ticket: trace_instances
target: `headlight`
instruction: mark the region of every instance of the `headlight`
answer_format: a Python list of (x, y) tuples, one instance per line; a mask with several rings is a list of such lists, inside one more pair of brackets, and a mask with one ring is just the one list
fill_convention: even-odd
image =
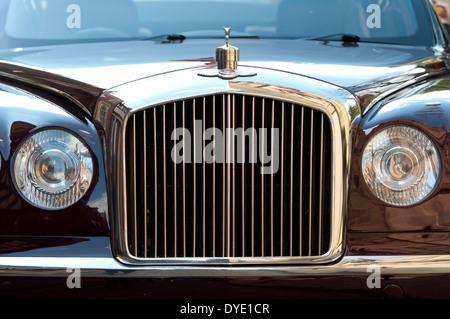
[(432, 141), (422, 132), (412, 127), (404, 125), (394, 125), (386, 128), (375, 135), (368, 143), (363, 153), (362, 168), (364, 178), (369, 188), (378, 198), (387, 203), (398, 206), (407, 206), (415, 204), (425, 199), (435, 188), (440, 177), (440, 159), (436, 148)]
[(48, 209), (61, 209), (70, 206), (81, 198), (89, 188), (93, 173), (93, 167), (91, 155), (86, 145), (79, 138), (65, 130), (55, 129), (48, 129), (33, 134), (24, 141), (15, 156), (13, 172), (16, 186), (25, 199), (38, 207)]

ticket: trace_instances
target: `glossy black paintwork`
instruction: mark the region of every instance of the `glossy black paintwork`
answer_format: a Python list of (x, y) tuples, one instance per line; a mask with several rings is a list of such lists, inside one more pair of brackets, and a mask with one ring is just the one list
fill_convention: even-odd
[[(69, 235), (107, 235), (109, 231), (107, 221), (106, 185), (102, 159), (101, 143), (96, 129), (91, 122), (72, 106), (73, 112), (69, 113), (63, 107), (7, 85), (0, 84), (0, 98), (2, 102), (0, 121), (0, 153), (3, 160), (2, 167), (4, 167), (0, 172), (0, 217), (2, 221), (0, 225), (0, 234), (5, 235)], [(25, 137), (40, 129), (50, 127), (59, 127), (67, 129), (82, 137), (92, 151), (95, 171), (92, 186), (82, 200), (67, 209), (56, 211), (48, 211), (37, 208), (23, 200), (17, 192), (12, 181), (12, 164), (14, 160), (14, 153), (20, 146)]]
[(55, 257), (76, 256), (80, 258), (95, 257), (106, 258), (111, 257), (111, 252), (109, 248), (109, 237), (104, 237), (54, 236), (9, 236), (5, 235), (0, 237), (0, 249), (2, 257), (19, 257), (23, 256), (46, 257)]
[(447, 94), (450, 89), (450, 77), (444, 76), (410, 86), (409, 88), (392, 95), (377, 105), (366, 115), (361, 123), (361, 129), (367, 130), (389, 122), (401, 120), (410, 121), (414, 121), (430, 127), (441, 128), (446, 131), (450, 131), (450, 96)]
[[(450, 164), (449, 159), (450, 151), (450, 77), (446, 76), (414, 85), (391, 96), (373, 107), (362, 119), (355, 140), (353, 162), (351, 177), (349, 203), (349, 220), (348, 227), (349, 232), (424, 231), (436, 230), (450, 231), (450, 219), (448, 213), (448, 208), (450, 180)], [(380, 130), (389, 125), (402, 123), (413, 126), (425, 132), (433, 141), (437, 147), (441, 160), (441, 168), (442, 176), (434, 193), (422, 203), (405, 208), (393, 207), (380, 202), (371, 194), (362, 177), (361, 170), (361, 156), (367, 141)]]

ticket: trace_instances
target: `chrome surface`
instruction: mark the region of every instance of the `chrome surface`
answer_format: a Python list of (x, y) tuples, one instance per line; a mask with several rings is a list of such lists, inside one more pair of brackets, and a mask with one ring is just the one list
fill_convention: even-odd
[(263, 267), (247, 266), (227, 266), (221, 267), (199, 266), (146, 266), (136, 267), (125, 265), (111, 257), (100, 258), (90, 257), (0, 257), (0, 274), (4, 277), (21, 277), (42, 276), (67, 278), (69, 274), (66, 269), (79, 268), (82, 277), (117, 278), (185, 278), (218, 277), (216, 278), (233, 277), (271, 278), (280, 277), (286, 278), (293, 277), (311, 277), (325, 276), (329, 278), (340, 276), (346, 277), (354, 275), (359, 275), (367, 278), (372, 274), (368, 267), (379, 266), (381, 276), (390, 275), (419, 275), (450, 274), (450, 255), (419, 255), (417, 256), (361, 256), (345, 257), (336, 263), (324, 265), (311, 265), (307, 267), (295, 266), (275, 266), (271, 265)]
[(229, 44), (229, 36), (231, 31), (231, 27), (224, 27), (226, 38), (226, 45), (216, 48), (216, 56), (217, 68), (220, 70), (236, 70), (238, 65), (239, 57), (239, 49)]
[[(300, 105), (271, 99), (239, 94), (216, 94), (159, 105), (133, 113), (128, 122), (125, 157), (125, 179), (130, 200), (127, 205), (127, 234), (130, 253), (135, 257), (144, 258), (148, 255), (156, 258), (179, 257), (214, 257), (319, 256), (325, 253), (329, 247), (330, 204), (332, 164), (330, 125), (328, 118), (322, 112)], [(177, 127), (177, 116), (179, 122), (187, 120), (188, 124), (182, 128), (194, 133), (187, 148), (183, 148), (183, 155), (192, 154), (194, 160), (176, 164), (168, 151), (176, 149), (177, 140), (169, 141), (171, 135)], [(213, 154), (217, 157), (212, 161), (202, 157), (206, 142), (206, 132), (212, 128), (221, 130), (225, 136), (227, 149), (225, 154)], [(271, 163), (266, 163), (260, 158), (248, 156), (251, 152), (256, 153), (256, 147), (247, 150), (246, 144), (257, 144), (265, 126), (280, 131), (276, 140), (273, 132), (266, 137), (271, 151), (260, 149), (263, 143), (259, 143), (259, 155), (263, 150), (272, 156)], [(163, 233), (164, 250), (160, 244), (147, 245), (147, 230), (151, 233)], [(164, 177), (146, 173), (147, 169), (162, 161)], [(260, 170), (270, 164), (270, 172), (261, 177), (261, 182), (268, 181), (264, 187), (254, 177), (250, 182), (249, 171), (254, 175), (261, 174)], [(145, 134), (147, 125), (155, 122), (163, 124), (163, 128), (156, 133)], [(147, 150), (152, 156), (147, 160), (146, 139), (159, 141), (161, 147)], [(226, 197), (218, 198), (217, 205), (213, 205), (211, 199), (216, 197), (215, 186), (226, 192)], [(257, 189), (261, 189), (261, 202), (248, 200)], [(255, 107), (269, 116), (267, 120), (257, 117), (254, 111)], [(304, 138), (307, 154), (302, 159), (300, 147)], [(164, 197), (154, 196), (156, 189), (163, 187)], [(217, 127), (213, 125), (215, 120), (222, 122), (226, 120), (226, 126)], [(164, 220), (157, 216), (158, 209), (164, 209)], [(291, 157), (291, 170), (286, 164), (286, 155)], [(228, 128), (243, 130), (228, 135)], [(183, 228), (178, 218), (177, 213), (183, 213)], [(287, 131), (285, 123), (291, 118), (291, 129)], [(250, 214), (255, 208), (262, 211), (260, 215)], [(225, 113), (225, 118), (212, 116), (217, 113)], [(178, 190), (187, 194), (182, 198), (177, 196)], [(177, 111), (180, 107), (185, 115), (181, 118)], [(300, 181), (302, 171), (309, 178)], [(291, 149), (283, 145), (290, 140)], [(288, 186), (291, 190), (290, 197), (285, 190)], [(300, 205), (299, 198), (304, 198), (304, 205)], [(226, 209), (222, 209), (220, 201), (226, 204)], [(290, 219), (286, 216), (290, 206)], [(265, 239), (264, 230), (269, 237)], [(301, 216), (306, 217), (302, 223)], [(226, 222), (220, 220), (222, 216)]]
[[(283, 73), (267, 70), (258, 71), (257, 81), (227, 81), (198, 77), (196, 70), (186, 70), (181, 72), (169, 73), (156, 77), (151, 77), (116, 88), (104, 94), (99, 102), (98, 109), (103, 109), (102, 113), (110, 114), (111, 118), (105, 122), (113, 123), (106, 132), (106, 139), (112, 143), (106, 145), (107, 165), (113, 173), (110, 189), (114, 215), (112, 223), (114, 234), (113, 246), (116, 256), (125, 263), (148, 265), (168, 264), (179, 265), (189, 265), (200, 263), (225, 265), (239, 263), (249, 264), (274, 263), (286, 264), (315, 263), (329, 263), (341, 257), (344, 248), (343, 244), (346, 206), (347, 202), (347, 186), (350, 155), (350, 122), (349, 109), (357, 106), (357, 102), (349, 92), (329, 84), (288, 73)], [(124, 236), (129, 226), (126, 219), (127, 194), (124, 171), (128, 168), (124, 160), (126, 133), (124, 128), (132, 123), (134, 114), (146, 110), (151, 111), (154, 106), (185, 100), (189, 98), (209, 96), (216, 94), (238, 94), (279, 100), (288, 103), (300, 104), (321, 112), (327, 116), (330, 121), (333, 160), (332, 164), (331, 225), (330, 249), (324, 255), (295, 257), (285, 256), (244, 257), (232, 257), (212, 258), (208, 257), (164, 258), (153, 259), (133, 257), (129, 250), (128, 239)], [(229, 167), (225, 172), (227, 181), (221, 189), (228, 189), (220, 195), (227, 196), (223, 204), (229, 205), (233, 195), (229, 188), (233, 182)], [(155, 123), (158, 127), (169, 124), (173, 119), (166, 118), (160, 123)], [(181, 217), (177, 210), (177, 218), (182, 218), (182, 227), (186, 227), (185, 216)], [(230, 220), (229, 216), (222, 216), (227, 226)], [(230, 119), (230, 110), (222, 119)], [(251, 207), (251, 214), (261, 214)], [(167, 170), (161, 169), (156, 174), (164, 174)], [(154, 94), (148, 94), (148, 88), (153, 88)], [(162, 239), (165, 234), (158, 234), (158, 240)], [(184, 206), (186, 194), (182, 194)], [(228, 243), (223, 249), (231, 249)], [(252, 179), (261, 178), (253, 174)], [(254, 192), (249, 196), (260, 196)], [(266, 175), (264, 183), (270, 180)], [(165, 214), (158, 209), (157, 214)], [(228, 226), (226, 231), (233, 231)], [(227, 206), (224, 211), (230, 211)], [(183, 105), (181, 112), (185, 112)], [(272, 105), (266, 107), (272, 109)]]
[(239, 54), (239, 48), (229, 45), (229, 39), (231, 28), (229, 27), (224, 27), (226, 38), (226, 44), (220, 47), (216, 48), (216, 56), (217, 70), (208, 70), (198, 73), (199, 76), (212, 77), (218, 77), (222, 79), (227, 80), (234, 79), (238, 77), (252, 77), (256, 75), (256, 73), (248, 73), (238, 70)]

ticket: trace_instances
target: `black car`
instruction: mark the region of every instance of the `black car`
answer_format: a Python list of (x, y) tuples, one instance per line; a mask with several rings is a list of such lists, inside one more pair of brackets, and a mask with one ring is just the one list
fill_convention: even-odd
[[(0, 296), (6, 297), (182, 298), (426, 298), (449, 298), (450, 248), (450, 78), (448, 35), (431, 1), (423, 0), (103, 0), (1, 0), (0, 13)], [(243, 310), (224, 305), (219, 311), (241, 315)], [(179, 313), (198, 313), (206, 309), (186, 306)], [(248, 306), (255, 313), (268, 311), (266, 304)]]

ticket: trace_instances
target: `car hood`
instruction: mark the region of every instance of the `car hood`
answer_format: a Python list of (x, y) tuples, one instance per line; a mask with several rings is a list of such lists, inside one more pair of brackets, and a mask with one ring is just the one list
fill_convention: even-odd
[[(364, 43), (344, 43), (337, 41), (240, 39), (232, 39), (231, 44), (240, 48), (240, 61), (238, 65), (277, 70), (315, 78), (345, 88), (361, 99), (362, 104), (367, 104), (379, 95), (424, 74), (434, 74), (447, 71), (447, 64), (439, 51), (429, 47), (416, 47), (396, 45)], [(42, 78), (48, 83), (54, 76), (59, 83), (73, 80), (76, 85), (83, 83), (93, 91), (109, 89), (139, 79), (159, 74), (181, 70), (211, 67), (215, 65), (215, 48), (224, 44), (222, 39), (190, 39), (183, 41), (131, 41), (77, 44), (28, 48), (0, 51), (1, 74), (8, 76), (15, 73), (15, 77), (22, 73), (25, 78), (28, 70), (43, 72), (41, 77), (34, 75), (35, 82)]]

